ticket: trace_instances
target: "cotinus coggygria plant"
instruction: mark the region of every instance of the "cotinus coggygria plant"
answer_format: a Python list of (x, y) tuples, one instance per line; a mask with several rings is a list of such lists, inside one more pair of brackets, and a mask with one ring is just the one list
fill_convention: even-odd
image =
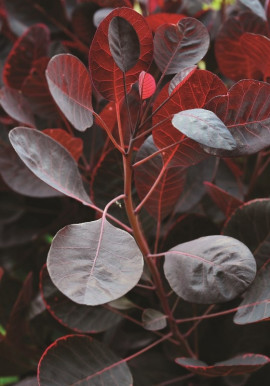
[[(16, 41), (4, 64), (1, 94), (2, 122), (9, 120), (0, 155), (1, 175), (7, 187), (20, 195), (47, 203), (44, 210), (37, 203), (32, 218), (61, 212), (61, 216), (45, 221), (35, 236), (30, 232), (27, 243), (34, 239), (39, 247), (38, 258), (26, 279), (8, 318), (7, 327), (0, 344), (12, 353), (12, 341), (23, 311), (27, 313), (27, 325), (37, 330), (35, 318), (41, 318), (45, 308), (52, 325), (42, 332), (36, 345), (20, 340), (21, 354), (16, 360), (16, 375), (32, 374), (36, 362), (39, 386), (93, 385), (146, 386), (185, 385), (269, 385), (270, 379), (269, 360), (270, 276), (270, 213), (269, 184), (262, 182), (268, 171), (270, 138), (270, 87), (269, 82), (270, 48), (268, 36), (268, 3), (240, 1), (234, 6), (223, 1), (218, 10), (210, 6), (192, 17), (178, 13), (165, 2), (149, 2), (156, 12), (146, 17), (147, 3), (100, 9), (95, 1), (96, 29), (91, 40), (83, 42), (65, 27), (57, 32), (39, 20), (24, 31)], [(64, 32), (74, 41), (65, 44), (65, 49), (50, 45), (50, 40)], [(25, 63), (19, 72), (17, 64), (21, 54)], [(6, 221), (9, 226), (19, 219), (15, 217)], [(4, 263), (1, 278), (9, 265)], [(34, 297), (32, 287), (40, 288)], [(264, 52), (265, 61), (258, 60)], [(54, 18), (49, 21), (59, 27)], [(17, 249), (11, 244), (3, 247)]]

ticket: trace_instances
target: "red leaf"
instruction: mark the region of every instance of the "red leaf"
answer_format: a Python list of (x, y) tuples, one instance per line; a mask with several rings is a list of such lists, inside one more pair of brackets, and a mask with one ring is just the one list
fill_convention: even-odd
[(237, 156), (251, 154), (255, 153), (270, 145), (270, 84), (252, 80), (242, 80), (232, 86), (226, 95), (214, 97), (204, 108), (212, 111), (221, 119), (231, 132), (237, 144), (237, 149), (228, 152), (224, 151), (216, 151), (211, 154), (217, 154), (225, 156)]
[(157, 14), (152, 14), (148, 16), (145, 18), (149, 26), (153, 32), (156, 32), (157, 28), (162, 25), (165, 24), (169, 23), (172, 24), (176, 24), (181, 20), (186, 17), (188, 17), (186, 15), (170, 13), (155, 13)]
[(267, 25), (261, 18), (250, 12), (246, 12), (236, 17), (230, 17), (223, 25), (216, 40), (215, 49), (216, 56), (220, 70), (227, 77), (236, 81), (245, 78), (260, 79), (260, 72), (258, 72), (257, 67), (252, 64), (246, 54), (246, 49), (242, 50), (240, 38), (245, 32), (250, 32), (255, 34), (268, 35)]
[(20, 90), (25, 79), (29, 74), (35, 61), (40, 58), (47, 56), (49, 41), (49, 29), (44, 25), (38, 24), (29, 28), (16, 42), (6, 60), (3, 71), (3, 81), (5, 85)]
[(126, 82), (127, 90), (129, 90), (132, 84), (137, 81), (141, 71), (146, 71), (150, 65), (152, 60), (153, 41), (151, 32), (144, 18), (135, 11), (128, 8), (120, 8), (115, 10), (106, 17), (100, 25), (95, 35), (90, 48), (89, 59), (90, 70), (93, 82), (96, 88), (106, 99), (119, 102), (124, 97), (123, 74), (114, 61), (110, 51), (108, 39), (108, 31), (109, 25), (112, 19), (117, 16), (125, 19), (132, 25), (138, 36), (140, 44), (140, 56), (138, 62), (133, 68), (126, 72)]
[(75, 56), (68, 54), (61, 54), (53, 57), (50, 61), (47, 68), (46, 75), (50, 91), (55, 101), (60, 109), (77, 130), (84, 131), (93, 124), (93, 119), (92, 114), (93, 110), (91, 101), (92, 91), (90, 76), (87, 70), (81, 61)]
[(46, 129), (42, 132), (48, 135), (67, 149), (77, 163), (82, 154), (83, 150), (83, 143), (82, 139), (73, 137), (63, 129)]
[[(185, 172), (180, 168), (168, 168), (163, 163), (161, 154), (156, 155), (158, 156), (153, 157), (148, 161), (134, 168), (134, 176), (136, 189), (141, 200), (143, 199), (155, 183), (161, 172), (164, 173), (149, 198), (144, 205), (145, 209), (155, 218), (160, 221), (164, 219), (173, 209), (183, 189), (185, 178)], [(138, 162), (152, 154), (158, 150), (153, 142), (153, 138), (149, 136), (137, 153), (136, 161)]]
[(176, 358), (176, 363), (182, 366), (188, 370), (196, 374), (209, 377), (231, 376), (235, 376), (248, 373), (251, 373), (259, 369), (263, 366), (270, 362), (270, 360), (267, 356), (256, 354), (249, 353), (237, 356), (231, 359), (221, 362), (215, 363), (214, 365), (210, 366), (203, 362), (199, 360), (192, 358)]
[(216, 204), (223, 212), (226, 216), (226, 217), (231, 215), (235, 210), (236, 209), (244, 203), (238, 199), (219, 187), (209, 182), (204, 182), (207, 191), (212, 199)]
[(140, 95), (142, 100), (146, 99), (152, 96), (154, 93), (156, 89), (156, 83), (154, 78), (151, 74), (147, 73), (144, 71), (143, 70), (140, 74), (139, 79), (139, 89)]

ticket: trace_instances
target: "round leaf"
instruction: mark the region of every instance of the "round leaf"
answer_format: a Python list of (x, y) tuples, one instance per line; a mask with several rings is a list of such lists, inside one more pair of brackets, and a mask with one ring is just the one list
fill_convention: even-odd
[(242, 243), (235, 239), (225, 236), (206, 236), (177, 246), (169, 250), (166, 254), (164, 268), (165, 275), (170, 285), (175, 292), (186, 301), (197, 303), (208, 304), (226, 302), (233, 299), (244, 291), (251, 283), (254, 280), (256, 272), (256, 263), (252, 254), (248, 248)]
[(101, 343), (92, 339), (91, 337), (80, 335), (71, 335), (59, 338), (50, 346), (46, 350), (40, 360), (38, 368), (38, 380), (40, 386), (65, 385), (73, 385), (75, 384), (97, 386), (101, 385), (120, 386), (129, 386), (133, 384), (132, 376), (126, 363), (120, 363), (121, 359), (119, 358), (110, 350)]
[(164, 314), (157, 310), (153, 309), (146, 309), (143, 313), (142, 317), (142, 321), (145, 329), (153, 331), (160, 330), (166, 327), (167, 323), (166, 318), (168, 318)]
[(105, 219), (99, 219), (99, 220), (87, 223), (69, 225), (58, 232), (53, 241), (48, 256), (48, 270), (52, 280), (59, 290), (72, 300), (78, 303), (92, 306), (106, 303), (116, 299), (124, 295), (137, 284), (142, 274), (143, 268), (143, 257), (133, 237), (127, 232), (113, 226)]

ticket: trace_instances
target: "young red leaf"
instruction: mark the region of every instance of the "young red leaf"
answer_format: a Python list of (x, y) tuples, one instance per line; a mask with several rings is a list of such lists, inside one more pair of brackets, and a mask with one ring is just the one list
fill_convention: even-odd
[(121, 71), (125, 73), (133, 68), (136, 64), (140, 56), (140, 44), (137, 33), (131, 24), (125, 19), (116, 15), (110, 22), (108, 32), (108, 40), (111, 53), (114, 60), (117, 65)]
[(29, 169), (40, 179), (57, 190), (87, 205), (92, 205), (91, 200), (85, 191), (81, 177), (79, 173), (77, 165), (72, 157), (64, 147), (47, 135), (36, 130), (22, 127), (17, 127), (11, 131), (9, 135), (10, 141), (19, 156)]
[(89, 62), (90, 70), (93, 82), (96, 88), (102, 95), (106, 99), (119, 102), (124, 97), (123, 74), (114, 61), (110, 51), (108, 37), (110, 21), (115, 17), (119, 17), (125, 19), (134, 29), (138, 37), (140, 45), (140, 56), (137, 63), (133, 68), (126, 72), (126, 83), (127, 91), (129, 91), (132, 84), (137, 81), (141, 71), (146, 71), (150, 65), (152, 60), (153, 42), (151, 31), (143, 17), (131, 9), (127, 8), (119, 8), (110, 13), (103, 21), (98, 28), (91, 45), (89, 56)]
[(250, 250), (242, 243), (235, 239), (225, 236), (208, 236), (180, 244), (166, 252), (164, 268), (165, 275), (171, 287), (178, 295), (187, 301), (196, 303), (209, 304), (229, 301), (241, 294), (251, 284), (255, 277), (256, 271), (256, 262)]
[(47, 56), (49, 41), (49, 29), (44, 25), (38, 24), (29, 28), (16, 42), (6, 60), (3, 71), (3, 81), (6, 86), (20, 90), (26, 77), (29, 75), (33, 64), (39, 58)]
[(80, 60), (75, 56), (68, 54), (61, 54), (53, 57), (50, 61), (47, 68), (46, 75), (50, 91), (54, 99), (58, 106), (67, 118), (74, 126), (78, 131), (84, 131), (93, 124), (93, 118), (92, 114), (93, 110), (91, 101), (92, 95), (91, 80), (88, 71)]
[(179, 21), (177, 25), (165, 24), (159, 27), (155, 33), (154, 42), (154, 59), (160, 71), (166, 74), (175, 74), (177, 73), (186, 67), (196, 64), (204, 57), (208, 49), (210, 40), (208, 32), (205, 26), (196, 19), (187, 17)]
[(57, 142), (61, 144), (64, 148), (65, 147), (75, 160), (77, 163), (83, 152), (83, 142), (81, 138), (72, 137), (69, 133), (62, 129), (46, 129), (42, 131), (44, 133), (52, 138)]
[(252, 154), (257, 152), (270, 145), (270, 84), (253, 80), (242, 80), (232, 86), (227, 95), (214, 97), (204, 108), (212, 111), (220, 118), (230, 131), (235, 140), (237, 145), (236, 149), (229, 151), (209, 151), (215, 155), (232, 156), (238, 156)]
[(257, 69), (257, 65), (255, 66), (250, 61), (245, 49), (242, 50), (240, 38), (245, 32), (250, 32), (255, 34), (268, 35), (267, 25), (261, 18), (250, 12), (244, 12), (238, 16), (230, 17), (224, 23), (217, 37), (215, 47), (215, 52), (220, 71), (227, 77), (236, 81), (246, 78), (260, 79), (260, 74)]
[[(144, 205), (145, 209), (155, 218), (160, 221), (170, 214), (174, 207), (183, 189), (185, 178), (185, 171), (178, 167), (176, 168), (168, 168), (163, 162), (162, 155), (159, 154), (149, 160), (134, 168), (134, 175), (136, 190), (141, 200), (144, 198), (156, 182), (157, 179), (162, 172), (163, 174), (149, 198)], [(136, 161), (139, 162), (153, 153), (158, 150), (153, 142), (152, 136), (149, 136), (137, 153)]]
[(223, 229), (223, 234), (237, 239), (246, 244), (248, 248), (252, 251), (256, 260), (258, 268), (262, 267), (269, 258), (270, 250), (270, 226), (269, 222), (270, 212), (270, 199), (258, 199), (250, 201), (237, 209), (227, 221)]
[(231, 215), (237, 208), (243, 204), (244, 203), (224, 190), (213, 184), (209, 182), (204, 182), (204, 184), (206, 188), (206, 190), (212, 199), (216, 204), (223, 212), (226, 216), (226, 217)]
[(157, 310), (148, 308), (149, 309), (145, 309), (142, 315), (142, 321), (144, 328), (151, 331), (155, 331), (160, 330), (165, 328), (167, 324), (167, 318), (164, 314)]
[(173, 116), (172, 121), (173, 126), (189, 138), (201, 144), (209, 147), (214, 149), (231, 150), (236, 149), (236, 143), (233, 137), (230, 132), (221, 120), (211, 111), (203, 109), (191, 109), (189, 110), (181, 111)]
[(270, 362), (270, 360), (267, 356), (256, 354), (249, 353), (247, 354), (243, 354), (222, 362), (218, 362), (211, 366), (208, 366), (205, 362), (192, 358), (176, 358), (176, 363), (188, 370), (196, 374), (203, 376), (209, 377), (234, 376), (253, 372), (259, 369)]
[(245, 293), (244, 299), (241, 303), (234, 317), (234, 322), (237, 324), (242, 325), (259, 322), (260, 321), (267, 321), (270, 317), (270, 293), (269, 286), (270, 264), (270, 260), (268, 260), (261, 268), (256, 276), (255, 280)]
[(156, 83), (154, 78), (151, 74), (147, 73), (144, 71), (142, 71), (139, 76), (139, 92), (142, 100), (143, 100), (147, 99), (153, 95), (156, 89)]
[(113, 226), (105, 219), (101, 219), (87, 223), (69, 225), (58, 232), (53, 241), (48, 256), (48, 270), (53, 282), (59, 290), (72, 300), (80, 304), (91, 305), (91, 306), (103, 304), (118, 298), (125, 294), (135, 286), (140, 279), (143, 269), (143, 257), (133, 237), (127, 232)]
[(52, 386), (52, 380), (57, 385), (66, 385), (77, 384), (94, 385), (129, 386), (133, 384), (132, 376), (126, 363), (119, 358), (108, 348), (98, 341), (93, 340), (91, 337), (83, 335), (68, 335), (58, 339), (46, 349), (41, 358), (38, 367), (38, 380), (40, 386)]
[(78, 304), (72, 301), (57, 289), (51, 280), (45, 265), (44, 265), (40, 273), (40, 289), (42, 297), (48, 311), (58, 322), (71, 329), (78, 332), (89, 333), (95, 333), (105, 331), (119, 323), (122, 318), (118, 315), (108, 310), (101, 306), (94, 307)]

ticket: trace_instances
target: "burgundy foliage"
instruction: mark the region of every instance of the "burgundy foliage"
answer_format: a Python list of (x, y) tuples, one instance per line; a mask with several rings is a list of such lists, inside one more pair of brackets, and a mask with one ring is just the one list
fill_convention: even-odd
[(43, 386), (93, 385), (178, 386), (268, 386), (270, 377), (269, 323), (270, 319), (270, 190), (268, 178), (270, 167), (270, 2), (262, 0), (227, 2), (194, 1), (134, 0), (0, 0), (1, 41), (0, 66), (0, 217), (0, 385), (7, 385), (12, 377), (14, 385)]

